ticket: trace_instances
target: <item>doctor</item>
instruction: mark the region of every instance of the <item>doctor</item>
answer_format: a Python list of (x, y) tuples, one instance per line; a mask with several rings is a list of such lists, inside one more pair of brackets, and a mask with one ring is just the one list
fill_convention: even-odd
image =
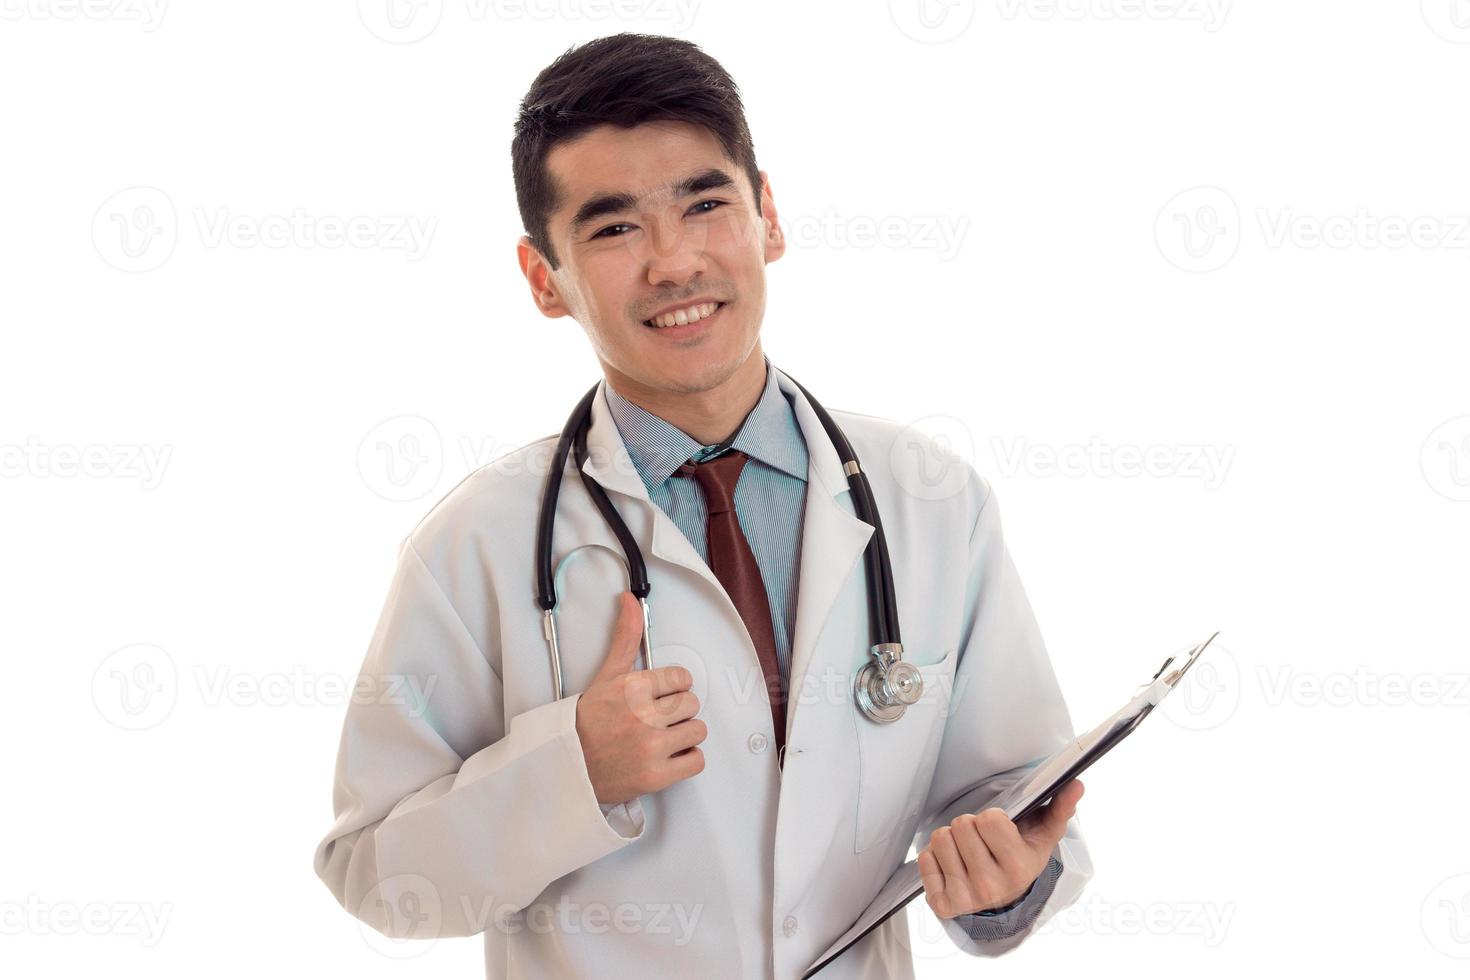
[[(991, 957), (1012, 949), (1078, 895), (1093, 871), (1074, 811), (1083, 787), (1075, 781), (1018, 827), (997, 809), (971, 815), (1028, 766), (1073, 738), (1073, 726), (1003, 536), (995, 496), (974, 470), (890, 420), (832, 410), (867, 475), (889, 549), (904, 655), (922, 679), (922, 695), (891, 723), (872, 722), (855, 705), (852, 677), (871, 658), (864, 553), (874, 528), (856, 517), (846, 472), (809, 399), (761, 350), (766, 266), (785, 252), (769, 179), (757, 166), (736, 87), (716, 61), (682, 39), (620, 34), (570, 50), (539, 74), (523, 103), (511, 154), (525, 229), (518, 255), (536, 305), (546, 317), (572, 317), (588, 336), (604, 373), (592, 403), (584, 473), (605, 491), (647, 561), (652, 669), (642, 660), (643, 621), (620, 545), (570, 462), (564, 469), (551, 543), (563, 696), (556, 698), (535, 583), (537, 516), (556, 437), (538, 440), (469, 475), (402, 541), (395, 575), (362, 668), (364, 678), (418, 677), (429, 698), (355, 700), (348, 709), (337, 758), (334, 823), (315, 851), (315, 870), (344, 908), (382, 934), (416, 940), (484, 934), (487, 977), (796, 978), (851, 924), (914, 845), (929, 904), (960, 952)], [(902, 914), (874, 930), (819, 974), (828, 980), (913, 977), (912, 944)], [(837, 334), (859, 307), (833, 308), (831, 320), (786, 326)], [(854, 366), (881, 378), (882, 363)]]

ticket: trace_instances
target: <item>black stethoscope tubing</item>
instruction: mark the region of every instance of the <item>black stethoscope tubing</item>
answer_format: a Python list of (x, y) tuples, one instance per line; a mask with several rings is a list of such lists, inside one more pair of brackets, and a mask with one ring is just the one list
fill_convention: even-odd
[[(634, 538), (601, 485), (583, 470), (587, 457), (586, 440), (599, 381), (583, 397), (573, 411), (559, 437), (542, 496), (536, 535), (537, 602), (545, 614), (554, 610), (558, 602), (552, 564), (553, 525), (566, 461), (574, 455), (581, 480), (591, 499), (619, 541), (627, 561), (629, 589), (639, 600), (647, 600), (651, 589), (643, 556)], [(891, 564), (883, 528), (869, 482), (848, 440), (828, 413), (800, 383), (792, 379), (809, 403), (838, 452), (848, 480), (856, 516), (875, 529), (864, 552), (870, 627), (873, 644), (901, 644)]]

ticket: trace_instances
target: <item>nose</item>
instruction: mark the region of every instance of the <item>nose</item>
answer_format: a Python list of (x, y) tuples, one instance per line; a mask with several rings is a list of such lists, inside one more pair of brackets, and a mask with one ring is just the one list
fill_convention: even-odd
[(651, 232), (649, 236), (651, 251), (647, 258), (649, 282), (654, 285), (680, 285), (705, 270), (705, 235), (702, 227), (691, 228), (683, 219), (682, 209), (678, 206), (669, 208), (650, 222)]

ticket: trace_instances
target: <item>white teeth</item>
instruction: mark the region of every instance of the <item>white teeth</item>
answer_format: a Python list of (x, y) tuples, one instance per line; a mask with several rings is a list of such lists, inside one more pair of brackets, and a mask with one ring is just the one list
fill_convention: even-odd
[(719, 307), (719, 303), (707, 303), (660, 316), (649, 321), (656, 327), (660, 328), (696, 322), (710, 315)]

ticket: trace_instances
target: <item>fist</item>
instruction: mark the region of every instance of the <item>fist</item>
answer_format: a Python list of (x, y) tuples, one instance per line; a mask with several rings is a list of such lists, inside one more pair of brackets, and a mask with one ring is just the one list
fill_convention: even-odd
[(682, 665), (635, 671), (642, 633), (642, 609), (636, 597), (630, 592), (621, 593), (619, 615), (604, 663), (587, 689), (580, 696), (576, 709), (576, 729), (595, 796), (600, 804), (623, 803), (644, 793), (657, 791), (704, 771), (704, 755), (697, 746), (708, 736), (705, 723), (696, 717), (700, 703), (692, 691), (692, 674)]
[(977, 814), (965, 813), (932, 833), (928, 845), (918, 854), (918, 865), (927, 903), (940, 919), (1005, 907), (1022, 898), (1045, 868), (1053, 849), (1063, 836), (1085, 787), (1075, 778), (1059, 788), (1049, 803), (1024, 817), (1019, 823), (1012, 821), (1001, 808), (991, 807)]

